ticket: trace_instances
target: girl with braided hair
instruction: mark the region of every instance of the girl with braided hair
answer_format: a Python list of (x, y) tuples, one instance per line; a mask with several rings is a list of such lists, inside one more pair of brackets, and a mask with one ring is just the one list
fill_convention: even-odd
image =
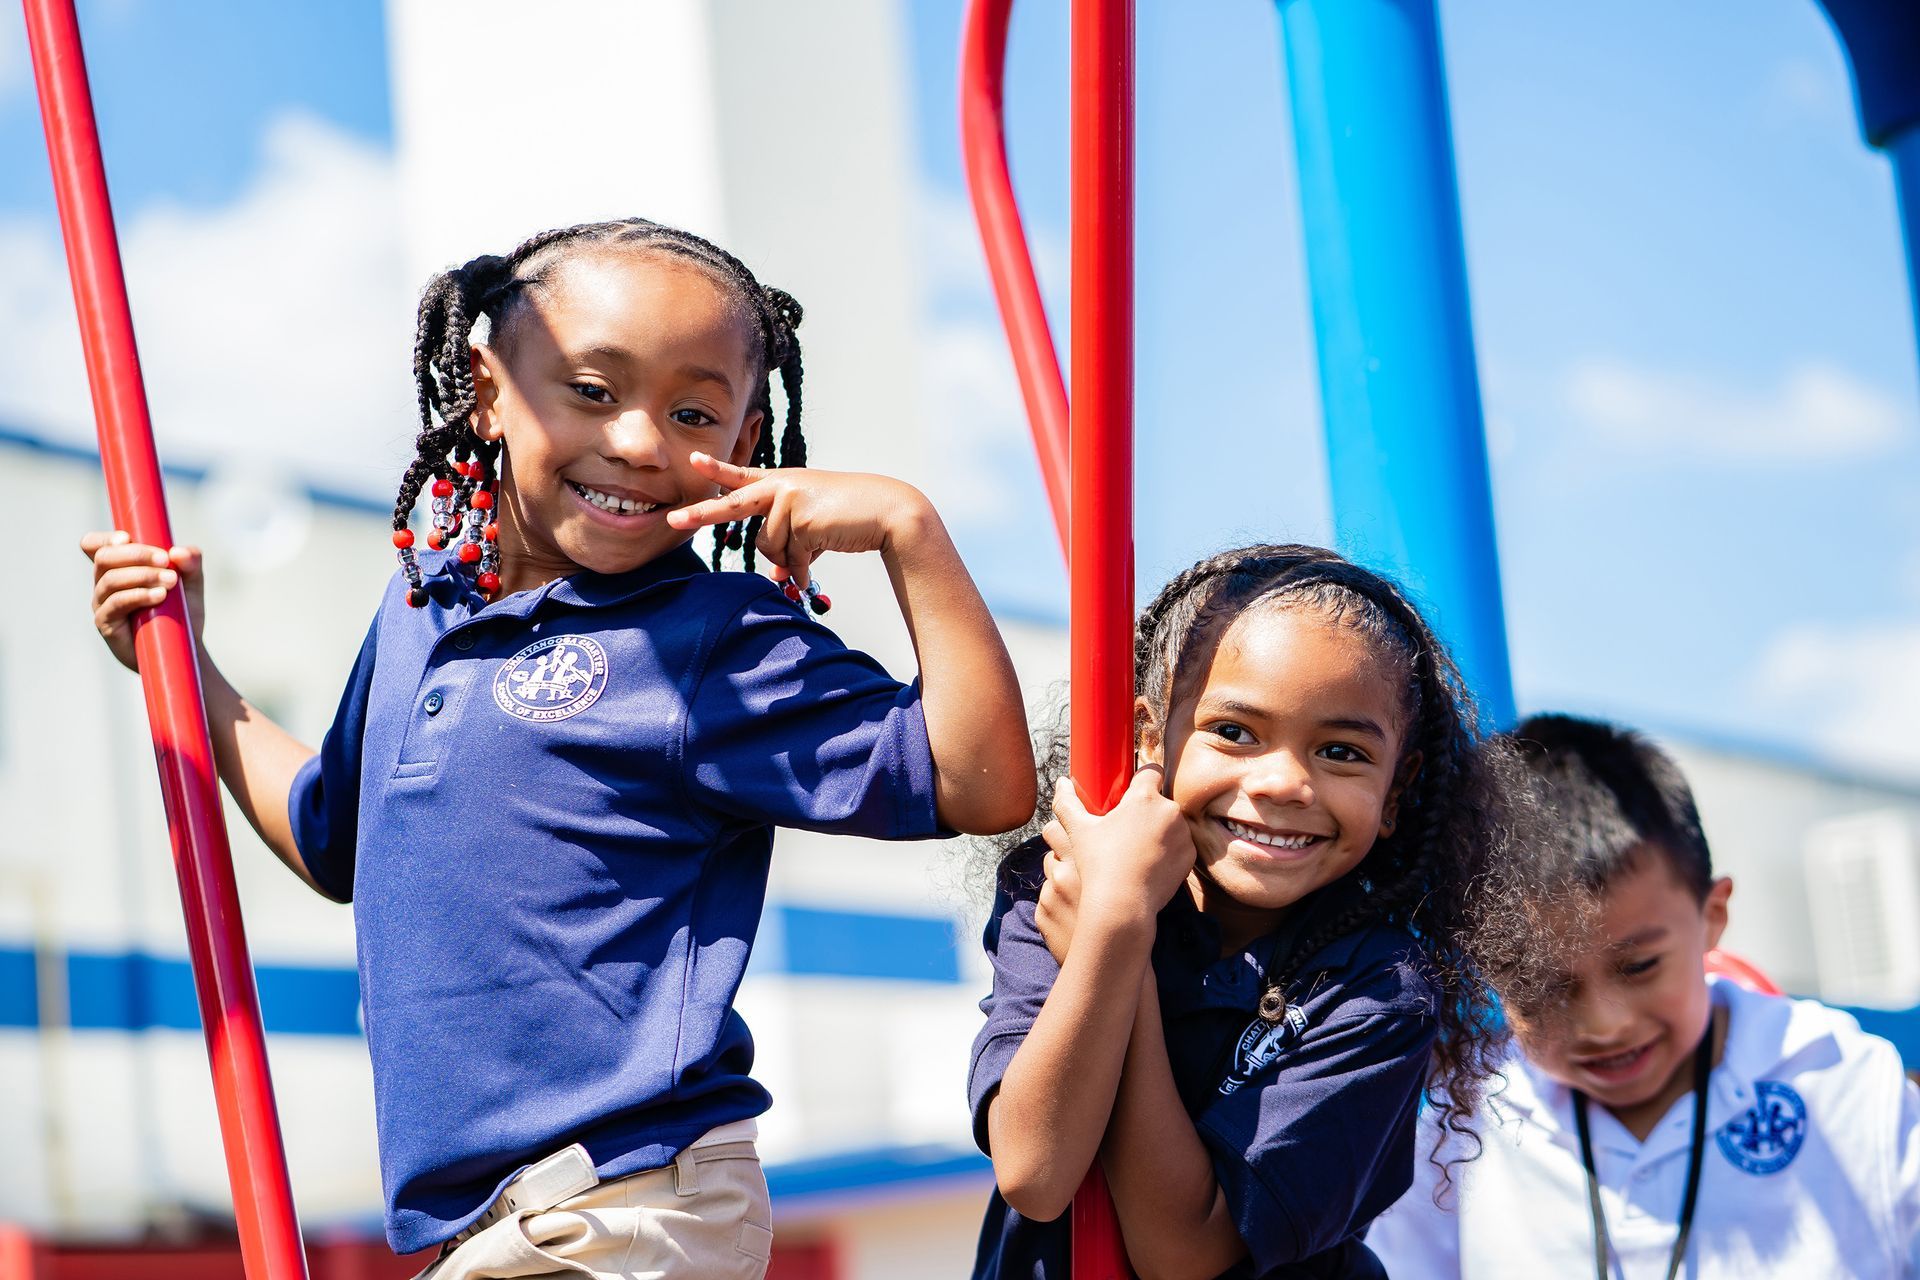
[(1090, 815), (1063, 773), (1064, 734), (1042, 756), (1055, 787), (1052, 814), (1006, 840), (985, 940), (995, 973), (969, 1075), (977, 1139), (994, 1163), (997, 1184), (980, 1241), (975, 1277), (1066, 1277), (1069, 1265), (1068, 1204), (1092, 1162), (1102, 1163), (1131, 1261), (1143, 1277), (1339, 1277), (1383, 1274), (1361, 1239), (1367, 1224), (1409, 1186), (1422, 1095), (1448, 1119), (1468, 1112), (1500, 1038), (1479, 965), (1496, 929), (1481, 905), (1507, 882), (1509, 817), (1526, 809), (1505, 759), (1477, 736), (1470, 695), (1427, 622), (1392, 583), (1321, 548), (1269, 544), (1219, 554), (1179, 574), (1140, 615), (1136, 635), (1138, 773), (1109, 814)]
[[(1009, 829), (1032, 814), (1035, 786), (1021, 699), (1004, 646), (937, 515), (917, 489), (888, 478), (804, 469), (798, 304), (709, 241), (644, 220), (557, 229), (435, 277), (422, 296), (415, 352), (421, 431), (393, 513), (399, 564), (319, 752), (303, 746), (244, 701), (203, 654), (203, 684), (221, 778), (266, 844), (317, 892), (354, 907), (390, 1244), (401, 1254), (440, 1245), (432, 1280), (550, 1276), (761, 1277), (769, 1260), (772, 1228), (753, 1121), (771, 1100), (750, 1074), (753, 1042), (733, 1005), (762, 910), (775, 825), (894, 839)], [(915, 647), (920, 678), (904, 685), (821, 626), (811, 562), (824, 551), (882, 555)], [(130, 667), (132, 615), (182, 585), (199, 626), (199, 552), (132, 545), (122, 534), (88, 534), (97, 628)], [(425, 488), (434, 508), (420, 549), (409, 516)], [(784, 572), (785, 589), (750, 571), (758, 553)], [(706, 564), (689, 546), (700, 527), (716, 530)], [(784, 426), (773, 427), (772, 375), (782, 383)], [(730, 550), (748, 571), (721, 571)]]

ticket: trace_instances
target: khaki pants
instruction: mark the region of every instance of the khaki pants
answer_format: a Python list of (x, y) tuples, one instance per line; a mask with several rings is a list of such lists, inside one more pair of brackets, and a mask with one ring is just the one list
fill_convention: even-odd
[(735, 1141), (688, 1148), (671, 1165), (604, 1182), (547, 1210), (522, 1210), (486, 1227), (420, 1273), (416, 1280), (541, 1280), (588, 1276), (603, 1280), (762, 1280), (769, 1264), (773, 1239), (767, 1185), (753, 1141)]

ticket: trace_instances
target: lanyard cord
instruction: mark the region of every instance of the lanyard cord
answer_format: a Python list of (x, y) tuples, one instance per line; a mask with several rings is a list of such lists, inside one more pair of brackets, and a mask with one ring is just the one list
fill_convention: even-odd
[[(1694, 1100), (1688, 1171), (1675, 1241), (1666, 1275), (1667, 1280), (1675, 1280), (1686, 1252), (1698, 1196), (1706, 1136), (1707, 1088), (1711, 1065), (1714, 1028), (1711, 1021), (1694, 1056), (1693, 1087)], [(1604, 1216), (1589, 1130), (1586, 1095), (1576, 1089), (1573, 1094), (1576, 1125), (1581, 1146), (1593, 1230), (1597, 1280), (1609, 1280), (1609, 1239)]]

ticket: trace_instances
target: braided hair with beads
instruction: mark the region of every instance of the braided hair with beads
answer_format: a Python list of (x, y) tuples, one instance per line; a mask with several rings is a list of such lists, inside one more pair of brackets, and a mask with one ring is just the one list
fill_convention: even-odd
[[(1299, 545), (1256, 545), (1213, 555), (1175, 576), (1141, 613), (1135, 633), (1136, 678), (1141, 704), (1135, 735), (1166, 739), (1169, 719), (1211, 667), (1217, 647), (1234, 620), (1255, 609), (1305, 610), (1353, 630), (1398, 685), (1405, 733), (1399, 767), (1408, 771), (1396, 816), (1358, 865), (1328, 887), (1310, 925), (1271, 966), (1258, 1008), (1261, 1018), (1279, 1023), (1292, 1000), (1318, 977), (1311, 962), (1334, 938), (1381, 924), (1400, 928), (1416, 941), (1418, 963), (1435, 991), (1438, 1031), (1427, 1094), (1445, 1127), (1461, 1130), (1507, 1041), (1486, 974), (1511, 974), (1528, 962), (1513, 954), (1531, 896), (1520, 830), (1532, 809), (1531, 791), (1510, 748), (1479, 733), (1473, 699), (1443, 646), (1408, 597), (1390, 581), (1325, 549)], [(1066, 732), (1059, 724), (1037, 744), (1043, 797), (1067, 768)], [(1038, 831), (1048, 815), (1041, 813), (1027, 827), (999, 839), (1002, 854), (1010, 854)]]
[[(666, 253), (704, 268), (741, 309), (758, 341), (752, 349), (758, 381), (750, 407), (772, 421), (772, 376), (777, 370), (785, 400), (784, 430), (763, 430), (748, 465), (765, 468), (805, 466), (808, 452), (801, 426), (803, 367), (796, 331), (804, 315), (798, 302), (782, 290), (761, 284), (738, 258), (699, 236), (641, 218), (558, 227), (527, 239), (505, 256), (483, 255), (435, 277), (421, 294), (413, 359), (420, 428), (414, 458), (402, 478), (393, 513), (393, 539), (408, 586), (407, 602), (417, 607), (428, 602), (409, 519), (424, 487), (432, 497), (432, 513), (425, 539), (432, 550), (454, 547), (458, 562), (475, 570), (475, 587), (490, 599), (499, 589), (498, 527), (493, 518), (501, 444), (480, 439), (472, 427), (478, 402), (470, 364), (474, 329), (483, 316), (496, 337), (527, 289), (548, 280), (554, 267), (574, 253), (615, 248)], [(761, 516), (715, 527), (711, 563), (719, 570), (725, 550), (739, 551), (745, 568), (753, 569)]]

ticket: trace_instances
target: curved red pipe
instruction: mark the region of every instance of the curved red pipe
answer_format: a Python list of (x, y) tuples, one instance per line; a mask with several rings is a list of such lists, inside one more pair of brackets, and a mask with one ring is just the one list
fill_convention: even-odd
[[(135, 639), (182, 900), (197, 998), (208, 1050), (245, 1271), (250, 1280), (304, 1280), (307, 1272), (273, 1097), (255, 985), (242, 923), (203, 706), (192, 637), (180, 591), (137, 617)], [(25, 0), (27, 27), (86, 360), (113, 521), (137, 542), (163, 547), (173, 545), (72, 0)]]
[(1013, 358), (1057, 532), (1064, 551), (1068, 540), (1068, 407), (1066, 387), (1046, 316), (1011, 181), (1004, 138), (1003, 98), (1005, 57), (1012, 0), (972, 0), (968, 7), (963, 35), (960, 74), (960, 127), (968, 187), (989, 270)]
[(1769, 995), (1784, 995), (1782, 989), (1756, 965), (1740, 956), (1720, 949), (1712, 949), (1705, 953), (1704, 966), (1707, 974), (1725, 977), (1754, 992)]

